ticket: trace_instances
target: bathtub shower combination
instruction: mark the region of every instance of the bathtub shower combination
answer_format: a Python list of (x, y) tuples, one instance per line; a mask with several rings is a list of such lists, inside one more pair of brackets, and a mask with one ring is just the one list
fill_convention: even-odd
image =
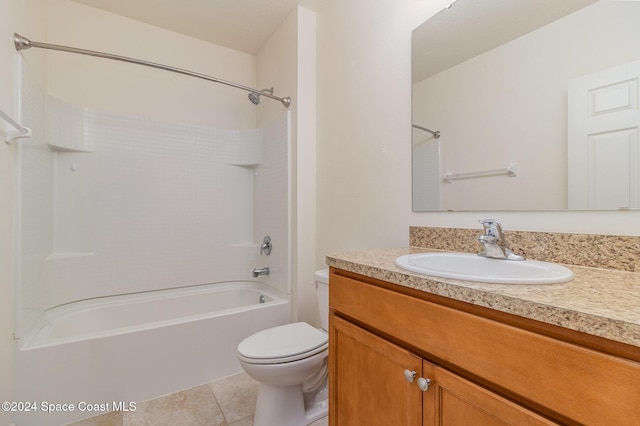
[[(290, 318), (289, 302), (263, 284), (252, 282), (228, 282), (181, 289), (162, 290), (134, 295), (114, 296), (72, 303), (53, 308), (46, 312), (25, 340), (16, 361), (16, 369), (20, 382), (15, 396), (30, 401), (45, 401), (53, 404), (74, 403), (100, 404), (109, 403), (113, 409), (117, 403), (139, 402), (198, 385), (204, 382), (240, 372), (235, 348), (243, 338), (264, 328), (287, 323)], [(29, 424), (59, 424), (102, 413), (75, 411), (23, 413)]]
[[(102, 413), (78, 409), (80, 401), (87, 407), (111, 404), (110, 408), (119, 408), (241, 372), (236, 350), (240, 341), (258, 331), (291, 321), (290, 212), (290, 111), (286, 111), (259, 129), (226, 129), (140, 118), (72, 105), (51, 96), (36, 83), (26, 63), (19, 58), (21, 121), (32, 129), (32, 137), (15, 143), (17, 179), (16, 197), (16, 336), (14, 392), (15, 400), (77, 405), (75, 411), (17, 413), (15, 424), (61, 424)], [(289, 99), (274, 97), (272, 89), (261, 91), (230, 84), (250, 92), (251, 103), (263, 96), (279, 100), (288, 107)], [(267, 233), (273, 240), (273, 253), (267, 256), (259, 245)], [(270, 275), (253, 277), (252, 269), (270, 267)], [(20, 40), (40, 48), (45, 44)], [(188, 71), (168, 69), (189, 75)]]
[(158, 328), (172, 326), (224, 316), (236, 315), (249, 311), (271, 309), (276, 306), (286, 304), (286, 300), (276, 294), (263, 284), (252, 282), (228, 282), (173, 289), (159, 290), (143, 293), (113, 296), (75, 302), (55, 307), (45, 311), (24, 341), (21, 350), (30, 350), (131, 333), (139, 333)]

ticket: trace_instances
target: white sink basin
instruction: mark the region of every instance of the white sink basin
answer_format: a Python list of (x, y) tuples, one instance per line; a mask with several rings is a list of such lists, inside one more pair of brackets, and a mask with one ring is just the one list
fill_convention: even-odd
[(448, 253), (420, 253), (401, 256), (396, 259), (395, 264), (399, 267), (414, 272), (431, 276), (489, 283), (508, 284), (550, 284), (571, 281), (574, 277), (573, 272), (564, 266), (546, 262), (531, 260), (515, 261), (509, 260), (491, 259), (468, 253), (446, 252)]

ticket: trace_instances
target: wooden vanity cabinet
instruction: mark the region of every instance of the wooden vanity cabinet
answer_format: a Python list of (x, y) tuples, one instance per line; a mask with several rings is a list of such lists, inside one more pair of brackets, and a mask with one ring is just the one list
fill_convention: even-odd
[[(331, 363), (333, 385), (330, 390), (331, 399), (330, 425), (369, 426), (469, 425), (482, 426), (511, 424), (516, 425), (544, 425), (555, 424), (445, 369), (439, 367), (411, 352), (355, 325), (337, 316), (332, 316), (331, 328), (334, 359)], [(429, 378), (431, 383), (425, 391), (415, 384), (421, 378)], [(405, 372), (416, 374), (412, 382), (408, 382)]]
[(338, 317), (332, 316), (330, 326), (330, 339), (336, 345), (332, 353), (333, 387), (330, 392), (337, 397), (332, 399), (329, 405), (335, 400), (335, 410), (331, 410), (333, 415), (330, 425), (382, 425), (415, 426), (422, 424), (422, 391), (416, 386), (409, 386), (404, 377), (404, 369), (415, 371), (417, 375), (422, 375), (422, 358), (401, 347), (381, 338)]
[[(561, 424), (640, 425), (640, 365), (637, 361), (595, 350), (482, 316), (476, 312), (465, 312), (456, 301), (453, 308), (440, 299), (434, 302), (415, 294), (406, 294), (398, 286), (332, 268), (330, 276), (329, 372), (329, 424), (333, 426), (384, 425), (402, 426), (433, 425), (528, 425)], [(424, 390), (425, 378), (430, 380), (428, 388)]]

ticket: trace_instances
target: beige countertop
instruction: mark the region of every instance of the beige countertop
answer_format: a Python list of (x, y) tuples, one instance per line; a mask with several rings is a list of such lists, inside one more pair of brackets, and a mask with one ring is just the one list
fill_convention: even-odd
[(640, 273), (567, 265), (575, 273), (575, 279), (567, 283), (540, 285), (513, 285), (481, 283), (433, 277), (410, 272), (395, 266), (394, 259), (404, 254), (434, 251), (422, 248), (400, 248), (392, 249), (333, 253), (327, 256), (327, 265), (340, 269), (426, 292), (520, 316), (640, 347)]

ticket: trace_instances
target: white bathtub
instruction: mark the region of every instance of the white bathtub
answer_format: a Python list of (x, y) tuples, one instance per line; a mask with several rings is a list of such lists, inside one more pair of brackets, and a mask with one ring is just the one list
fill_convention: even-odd
[[(242, 371), (237, 360), (236, 347), (241, 340), (258, 330), (290, 322), (290, 307), (288, 301), (263, 284), (248, 282), (228, 282), (177, 289), (103, 298), (72, 303), (48, 310), (24, 339), (17, 341), (15, 356), (15, 401), (33, 401), (36, 411), (15, 413), (14, 421), (19, 425), (58, 425), (102, 413), (86, 411), (86, 407), (121, 407), (185, 389)], [(75, 409), (47, 413), (42, 410), (49, 404), (71, 404)]]

